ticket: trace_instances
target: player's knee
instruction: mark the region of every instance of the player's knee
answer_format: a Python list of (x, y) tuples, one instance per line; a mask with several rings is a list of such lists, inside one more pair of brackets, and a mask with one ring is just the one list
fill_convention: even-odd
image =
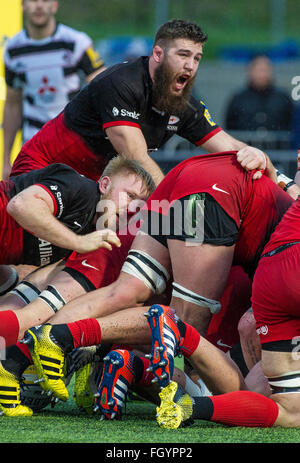
[(133, 277), (133, 281), (137, 286), (140, 281), (139, 287), (145, 292), (147, 287), (150, 291), (149, 295), (154, 294), (158, 295), (163, 294), (166, 289), (170, 276), (168, 270), (158, 261), (149, 254), (143, 251), (131, 249), (123, 265), (122, 269), (121, 276), (127, 274), (128, 278)]
[(300, 427), (300, 406), (298, 398), (298, 394), (285, 394), (281, 396), (277, 395), (278, 396), (271, 398), (277, 403), (279, 410), (278, 416), (274, 426), (279, 426), (289, 428)]
[(251, 336), (256, 335), (256, 322), (252, 311), (247, 311), (241, 318), (239, 321), (238, 326), (238, 331), (241, 339), (242, 338), (247, 338)]
[(143, 284), (143, 282), (127, 274), (122, 273), (118, 279), (111, 287), (110, 298), (114, 300), (116, 305), (121, 308), (133, 307), (141, 304), (147, 301), (153, 294), (151, 290)]

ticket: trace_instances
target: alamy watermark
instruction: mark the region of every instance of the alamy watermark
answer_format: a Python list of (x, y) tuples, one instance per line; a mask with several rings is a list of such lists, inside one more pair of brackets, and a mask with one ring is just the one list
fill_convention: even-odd
[(291, 94), (293, 100), (296, 101), (300, 100), (300, 76), (294, 76), (291, 81), (291, 83), (294, 87)]
[[(97, 230), (102, 230), (108, 228), (118, 233), (120, 236), (128, 234), (135, 236), (140, 229), (151, 236), (160, 236), (185, 237), (187, 246), (202, 244), (204, 237), (204, 200), (198, 199), (192, 202), (189, 199), (180, 201), (175, 201), (171, 203), (164, 198), (163, 200), (152, 200), (150, 204), (140, 200), (135, 200), (131, 201), (128, 208), (123, 208), (123, 212), (120, 212), (120, 208), (113, 200), (100, 200), (97, 207), (98, 218), (96, 224)], [(119, 204), (123, 203), (122, 192), (119, 197)]]

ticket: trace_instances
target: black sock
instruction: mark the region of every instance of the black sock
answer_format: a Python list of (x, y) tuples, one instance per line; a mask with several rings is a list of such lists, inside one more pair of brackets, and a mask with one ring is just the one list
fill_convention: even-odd
[(244, 378), (246, 377), (249, 372), (249, 370), (246, 364), (240, 342), (239, 342), (233, 346), (230, 350), (229, 352), (230, 356), (235, 363), (236, 363), (240, 370)]
[(102, 361), (107, 354), (111, 351), (112, 345), (108, 344), (103, 344), (105, 345), (99, 344), (96, 349), (95, 360), (96, 361)]
[(31, 364), (27, 356), (15, 345), (7, 348), (6, 351), (6, 359), (2, 360), (2, 364), (5, 369), (9, 372), (13, 374), (17, 377), (20, 378), (25, 369)]
[(144, 372), (144, 363), (140, 357), (136, 355), (134, 355), (133, 364), (133, 370), (135, 377), (135, 383), (138, 383), (142, 377)]
[(184, 338), (185, 338), (186, 330), (186, 325), (183, 321), (179, 319), (177, 322), (177, 326), (181, 337)]
[(52, 336), (65, 353), (69, 353), (70, 352), (74, 349), (73, 338), (72, 334), (67, 325), (68, 324), (59, 324), (57, 325), (53, 325), (51, 329), (50, 337)]
[(208, 397), (193, 397), (193, 411), (192, 418), (194, 419), (205, 420), (210, 421), (212, 417), (214, 410), (214, 406), (212, 400)]

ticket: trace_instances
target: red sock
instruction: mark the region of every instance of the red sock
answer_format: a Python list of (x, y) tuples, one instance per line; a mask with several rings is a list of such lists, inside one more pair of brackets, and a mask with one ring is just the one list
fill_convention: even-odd
[(213, 403), (214, 410), (211, 419), (211, 421), (217, 422), (234, 426), (257, 427), (272, 427), (278, 416), (278, 406), (274, 401), (258, 393), (250, 391), (234, 391), (236, 392), (227, 393), (222, 395), (209, 397)]
[(1, 342), (0, 343), (0, 347), (3, 343), (4, 345), (2, 346), (6, 348), (14, 344), (17, 342), (19, 333), (19, 322), (17, 317), (14, 312), (10, 310), (5, 311), (0, 311), (0, 342), (1, 341), (1, 337), (4, 342)]
[(96, 319), (92, 318), (88, 319), (85, 319), (70, 323), (67, 324), (73, 338), (73, 342), (74, 348), (88, 346), (96, 345), (100, 344), (101, 340), (101, 329), (99, 324)]
[(30, 364), (33, 364), (33, 361), (30, 353), (29, 348), (26, 344), (19, 342), (17, 342), (16, 345), (28, 359), (30, 362)]
[(185, 324), (186, 330), (185, 335), (183, 339), (183, 344), (181, 347), (182, 354), (186, 357), (190, 357), (196, 349), (197, 348), (200, 341), (200, 335), (198, 331), (192, 326), (186, 323)]

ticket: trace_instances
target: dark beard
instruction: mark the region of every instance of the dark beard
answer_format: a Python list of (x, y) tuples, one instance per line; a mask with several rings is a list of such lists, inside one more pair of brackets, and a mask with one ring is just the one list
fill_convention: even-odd
[(175, 95), (171, 93), (170, 89), (174, 76), (167, 62), (163, 61), (161, 65), (155, 69), (152, 93), (152, 102), (156, 109), (173, 115), (177, 115), (183, 113), (187, 109), (191, 94), (193, 85), (195, 80), (195, 76), (187, 83), (180, 95)]

